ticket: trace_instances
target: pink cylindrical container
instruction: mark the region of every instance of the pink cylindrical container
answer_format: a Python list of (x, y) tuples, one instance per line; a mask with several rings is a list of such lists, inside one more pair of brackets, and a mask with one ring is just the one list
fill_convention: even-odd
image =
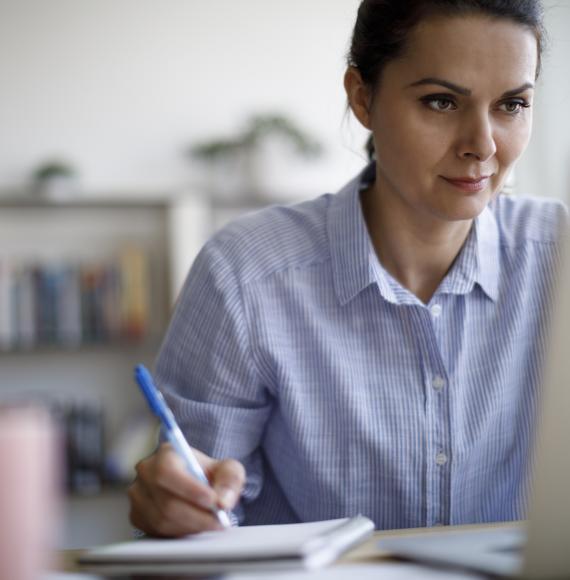
[(11, 406), (4, 407), (0, 406), (0, 580), (38, 580), (44, 571), (51, 566), (52, 549), (59, 533), (58, 494), (59, 458), (56, 433), (48, 411), (32, 406)]

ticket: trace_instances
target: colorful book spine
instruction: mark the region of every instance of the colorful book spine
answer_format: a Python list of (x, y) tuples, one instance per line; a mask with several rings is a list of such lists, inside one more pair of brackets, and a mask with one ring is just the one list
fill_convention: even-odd
[(145, 254), (135, 247), (129, 247), (122, 252), (120, 260), (121, 265), (120, 270), (121, 274), (122, 302), (123, 334), (127, 339), (138, 340), (144, 337), (148, 329), (149, 305), (149, 294), (148, 290), (149, 284), (148, 266)]
[(6, 260), (0, 263), (0, 350), (8, 350), (12, 348), (16, 341), (15, 315), (13, 310), (14, 278), (14, 269), (11, 263)]
[(150, 326), (150, 268), (148, 256), (141, 248), (129, 247), (121, 251), (117, 258), (106, 262), (86, 263), (43, 264), (22, 262), (0, 258), (0, 350), (30, 349), (41, 346), (60, 346), (66, 348), (75, 348), (85, 344), (103, 344), (124, 341), (139, 342), (147, 338)]

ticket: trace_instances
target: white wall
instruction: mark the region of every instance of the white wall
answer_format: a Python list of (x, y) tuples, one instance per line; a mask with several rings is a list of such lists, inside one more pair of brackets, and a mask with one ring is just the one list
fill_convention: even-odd
[[(335, 189), (363, 163), (359, 151), (364, 136), (355, 123), (343, 126), (344, 100), (342, 85), (344, 57), (359, 0), (21, 0), (0, 0), (0, 188), (21, 183), (37, 163), (54, 154), (71, 158), (81, 170), (85, 189), (95, 192), (186, 189), (197, 180), (196, 170), (183, 154), (188, 145), (203, 138), (235, 131), (250, 112), (279, 110), (289, 113), (327, 144), (329, 156), (309, 171), (297, 165), (288, 177), (303, 197)], [(570, 69), (570, 0), (547, 0), (551, 46), (538, 94), (534, 140), (518, 170), (519, 191), (564, 197), (570, 190)]]
[(517, 189), (524, 193), (559, 197), (570, 202), (570, 0), (545, 0), (546, 12), (546, 24), (548, 31), (548, 44), (543, 65), (543, 73), (538, 83), (535, 103), (533, 136), (529, 148), (519, 163), (517, 171)]
[[(325, 143), (331, 153), (318, 172), (319, 191), (335, 187), (363, 161), (343, 145), (349, 138), (343, 128), (344, 100), (342, 81), (345, 53), (359, 0), (160, 0), (17, 0), (0, 0), (0, 128), (0, 186), (20, 182), (40, 160), (55, 153), (73, 159), (81, 169), (87, 190), (162, 189), (183, 187), (195, 177), (183, 152), (191, 142), (237, 130), (250, 112), (284, 110)], [(359, 150), (363, 137), (354, 140), (354, 147)]]

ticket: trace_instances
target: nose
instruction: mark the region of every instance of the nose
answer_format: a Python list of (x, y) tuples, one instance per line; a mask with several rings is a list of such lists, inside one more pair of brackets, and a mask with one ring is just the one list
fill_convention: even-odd
[(465, 159), (475, 159), (482, 162), (486, 161), (495, 155), (497, 149), (494, 137), (493, 126), (489, 117), (488, 113), (474, 112), (465, 121), (461, 127), (461, 133), (457, 148), (457, 153), (460, 158)]

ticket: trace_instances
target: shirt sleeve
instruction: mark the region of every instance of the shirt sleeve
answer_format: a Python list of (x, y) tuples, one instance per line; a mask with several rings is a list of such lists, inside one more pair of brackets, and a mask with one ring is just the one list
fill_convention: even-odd
[[(263, 482), (263, 472), (260, 445), (266, 423), (271, 412), (274, 398), (257, 371), (252, 353), (241, 287), (233, 265), (215, 238), (205, 246), (194, 262), (179, 298), (156, 364), (156, 379), (190, 445), (215, 458), (234, 458), (243, 463), (248, 474), (242, 501), (251, 501), (259, 495)], [(237, 507), (238, 518), (242, 510)]]

